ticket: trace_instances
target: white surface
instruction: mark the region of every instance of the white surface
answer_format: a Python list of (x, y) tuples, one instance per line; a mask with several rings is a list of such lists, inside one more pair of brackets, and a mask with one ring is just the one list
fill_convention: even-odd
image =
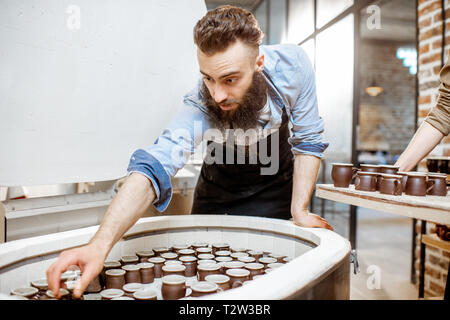
[[(192, 32), (194, 26), (207, 10), (203, 0), (136, 0), (131, 3), (116, 0), (100, 1), (2, 0), (0, 4), (0, 131), (0, 186), (48, 184), (112, 180), (125, 176), (129, 158), (134, 150), (152, 144), (182, 104), (182, 96), (196, 84), (198, 69)], [(79, 17), (79, 30), (73, 23)]]

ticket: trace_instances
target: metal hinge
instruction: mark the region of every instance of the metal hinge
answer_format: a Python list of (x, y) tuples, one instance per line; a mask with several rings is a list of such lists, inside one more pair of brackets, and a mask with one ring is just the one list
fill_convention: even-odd
[(350, 263), (353, 263), (354, 269), (354, 274), (356, 274), (360, 272), (359, 267), (358, 259), (357, 258), (357, 254), (355, 249), (352, 249), (350, 253)]

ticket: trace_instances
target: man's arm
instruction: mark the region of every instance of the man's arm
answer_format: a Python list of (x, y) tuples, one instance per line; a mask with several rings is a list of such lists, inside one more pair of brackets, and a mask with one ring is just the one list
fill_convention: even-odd
[(409, 171), (413, 169), (417, 164), (421, 160), (428, 154), (432, 151), (435, 146), (441, 141), (444, 136), (443, 133), (438, 130), (428, 122), (424, 121), (417, 131), (413, 138), (410, 142), (408, 146), (398, 159), (395, 165), (399, 167), (399, 171)]
[(59, 298), (60, 279), (63, 272), (71, 265), (78, 265), (83, 275), (82, 276), (73, 292), (75, 298), (80, 298), (88, 284), (101, 272), (105, 260), (109, 252), (116, 242), (120, 240), (123, 235), (144, 213), (149, 206), (155, 199), (155, 193), (151, 184), (148, 178), (138, 173), (133, 173), (126, 180), (113, 199), (107, 210), (100, 226), (93, 238), (85, 246), (65, 251), (61, 253), (57, 261), (50, 266), (47, 271), (47, 278), (49, 289), (53, 291), (56, 297)]
[(312, 195), (320, 166), (320, 159), (314, 156), (308, 155), (302, 155), (300, 154), (295, 156), (294, 169), (291, 211), (294, 223), (300, 226), (309, 227), (318, 227), (333, 230), (332, 226), (328, 224), (326, 220), (319, 216), (311, 213), (308, 210), (309, 201)]

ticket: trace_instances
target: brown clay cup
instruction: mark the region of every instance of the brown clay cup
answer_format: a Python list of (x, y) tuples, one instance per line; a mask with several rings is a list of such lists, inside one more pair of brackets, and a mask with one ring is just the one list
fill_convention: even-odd
[(229, 269), (226, 271), (226, 275), (230, 277), (230, 283), (232, 288), (235, 288), (243, 285), (244, 282), (250, 280), (250, 271), (246, 269)]
[(219, 291), (219, 286), (215, 283), (207, 281), (198, 281), (200, 282), (193, 283), (190, 288), (191, 288), (192, 292), (190, 295), (192, 297), (199, 297), (211, 294), (216, 293)]
[(119, 289), (120, 289), (120, 291), (125, 283), (125, 277), (126, 271), (122, 269), (110, 269), (105, 272), (106, 279), (105, 284), (105, 288), (108, 289)]
[(245, 269), (249, 270), (250, 272), (250, 279), (254, 279), (252, 278), (257, 275), (261, 275), (265, 274), (264, 268), (265, 269), (264, 265), (261, 263), (249, 263), (244, 265)]
[(230, 281), (230, 277), (226, 275), (220, 274), (212, 274), (205, 277), (205, 281), (213, 282), (214, 283), (218, 285), (223, 291), (231, 289)]
[(332, 165), (331, 176), (335, 187), (346, 188), (348, 188), (352, 179), (355, 177), (355, 174), (359, 169), (353, 167), (353, 164), (337, 163), (333, 163)]
[(194, 256), (180, 256), (179, 260), (182, 262), (186, 269), (185, 270), (185, 276), (187, 277), (191, 277), (196, 276), (197, 272), (197, 258)]
[(426, 196), (427, 192), (427, 189), (431, 189), (431, 187), (427, 187), (427, 176), (425, 173), (415, 172), (409, 172), (408, 175), (405, 191), (405, 194), (413, 196)]
[(158, 257), (151, 257), (153, 258), (149, 258), (148, 261), (149, 262), (154, 264), (154, 274), (155, 278), (161, 278), (162, 276), (162, 267), (164, 264), (166, 260), (164, 258)]
[(154, 268), (154, 264), (149, 262), (144, 262), (137, 265), (140, 267), (141, 283), (146, 284), (151, 283), (153, 282), (155, 277)]
[(172, 275), (178, 275), (185, 276), (185, 272), (186, 268), (183, 264), (176, 264), (171, 265), (164, 265), (162, 268), (163, 276)]
[(447, 176), (446, 174), (430, 173), (428, 174), (427, 189), (427, 195), (440, 196), (446, 196), (447, 194), (447, 186), (446, 182)]
[(176, 300), (185, 297), (186, 293), (186, 277), (179, 275), (170, 275), (162, 277), (162, 282), (161, 291), (163, 299), (168, 300)]
[(367, 191), (372, 192), (376, 191), (378, 173), (374, 172), (359, 171), (355, 179), (355, 189), (361, 191)]
[(221, 274), (221, 265), (216, 263), (216, 264), (209, 263), (207, 264), (202, 264), (198, 265), (197, 270), (197, 277), (198, 281), (204, 281), (206, 276), (212, 274)]
[(399, 175), (383, 174), (381, 176), (380, 186), (380, 190), (379, 190), (381, 194), (393, 195), (397, 196), (402, 194), (402, 176)]
[(125, 282), (128, 283), (141, 283), (140, 268), (138, 265), (134, 264), (130, 264), (122, 266), (122, 269), (126, 271), (125, 276)]

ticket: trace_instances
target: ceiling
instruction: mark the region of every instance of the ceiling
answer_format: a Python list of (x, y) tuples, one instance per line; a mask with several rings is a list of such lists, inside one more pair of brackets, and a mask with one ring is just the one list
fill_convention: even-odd
[(228, 4), (236, 6), (252, 11), (257, 7), (262, 0), (237, 0), (233, 1), (221, 0), (205, 0), (207, 7), (208, 10), (213, 9), (219, 6)]

